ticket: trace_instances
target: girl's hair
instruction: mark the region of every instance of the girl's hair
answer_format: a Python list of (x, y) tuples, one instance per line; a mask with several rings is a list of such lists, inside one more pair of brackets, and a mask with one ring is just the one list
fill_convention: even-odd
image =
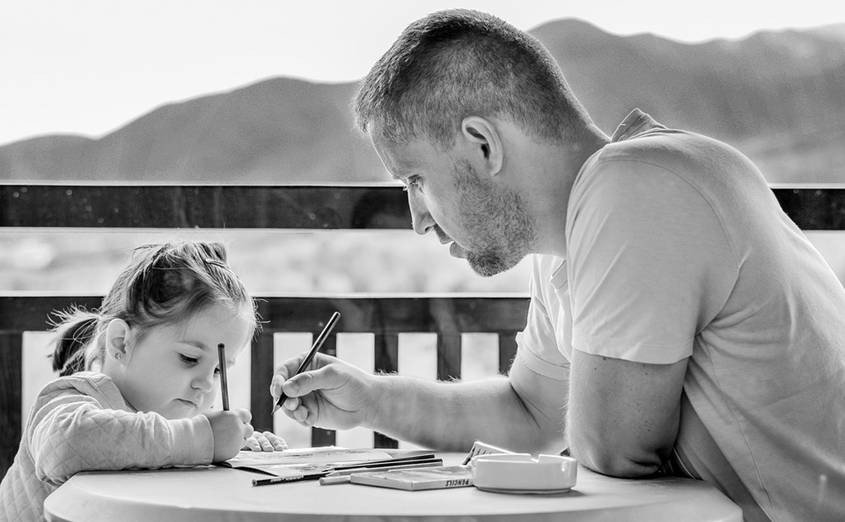
[(105, 350), (105, 341), (102, 334), (112, 319), (123, 319), (142, 335), (148, 329), (157, 325), (177, 323), (212, 304), (221, 302), (229, 303), (238, 311), (245, 305), (250, 309), (249, 318), (253, 332), (258, 326), (255, 304), (241, 281), (227, 264), (225, 247), (220, 243), (192, 241), (186, 242), (145, 245), (135, 248), (128, 264), (120, 274), (97, 310), (89, 311), (77, 307), (57, 312), (53, 322), (57, 336), (53, 357), (53, 369), (63, 376), (91, 368), (94, 361), (101, 361)]

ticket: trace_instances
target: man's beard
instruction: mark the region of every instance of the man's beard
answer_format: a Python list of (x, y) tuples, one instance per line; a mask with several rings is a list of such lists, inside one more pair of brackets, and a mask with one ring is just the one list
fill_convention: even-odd
[(471, 268), (481, 276), (488, 277), (501, 273), (515, 266), (531, 251), (536, 241), (536, 231), (532, 220), (526, 211), (519, 195), (514, 191), (506, 189), (497, 189), (491, 181), (481, 179), (468, 162), (462, 161), (454, 166), (455, 184), (459, 199), (460, 224), (469, 234), (472, 245), (466, 251), (466, 258)]

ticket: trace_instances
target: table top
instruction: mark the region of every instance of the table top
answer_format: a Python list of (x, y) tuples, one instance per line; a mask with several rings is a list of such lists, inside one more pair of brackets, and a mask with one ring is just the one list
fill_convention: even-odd
[[(678, 478), (635, 480), (609, 478), (579, 467), (576, 486), (568, 493), (549, 495), (534, 495), (485, 492), (472, 487), (419, 491), (408, 491), (350, 484), (322, 485), (312, 480), (257, 487), (252, 486), (251, 479), (266, 476), (242, 470), (218, 467), (110, 472), (87, 472), (76, 474), (45, 500), (45, 514), (50, 521), (89, 522), (103, 521), (142, 522), (153, 520), (210, 522), (225, 521), (382, 521), (399, 520), (432, 521), (465, 520), (504, 521), (518, 519), (522, 521), (590, 521), (597, 520), (636, 521), (741, 521), (741, 510), (714, 487), (704, 482)], [(447, 463), (459, 460), (461, 455), (442, 455)]]

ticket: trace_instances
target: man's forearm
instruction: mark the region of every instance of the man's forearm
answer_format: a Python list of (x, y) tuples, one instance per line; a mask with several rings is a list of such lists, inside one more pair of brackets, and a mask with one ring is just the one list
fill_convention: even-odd
[(505, 377), (462, 383), (433, 382), (399, 376), (378, 376), (376, 382), (380, 397), (371, 421), (371, 428), (390, 436), (442, 451), (467, 451), (476, 439), (516, 451), (550, 451), (563, 449), (561, 417), (552, 422), (548, 422), (525, 405)]

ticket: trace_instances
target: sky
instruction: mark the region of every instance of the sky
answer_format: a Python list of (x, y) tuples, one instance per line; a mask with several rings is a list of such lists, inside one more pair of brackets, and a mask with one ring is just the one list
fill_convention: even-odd
[(624, 2), (617, 0), (488, 0), (484, 1), (322, 0), (2, 0), (0, 10), (0, 145), (43, 134), (77, 134), (98, 138), (161, 105), (240, 87), (269, 77), (286, 76), (321, 82), (357, 82), (409, 22), (436, 10), (457, 7), (479, 9), (496, 15), (526, 31), (551, 20), (578, 17), (614, 34), (627, 35), (646, 32), (692, 44), (716, 38), (739, 39), (761, 29), (807, 28), (845, 22), (845, 3), (828, 0), (803, 0), (796, 2), (713, 0), (692, 3), (675, 0)]

